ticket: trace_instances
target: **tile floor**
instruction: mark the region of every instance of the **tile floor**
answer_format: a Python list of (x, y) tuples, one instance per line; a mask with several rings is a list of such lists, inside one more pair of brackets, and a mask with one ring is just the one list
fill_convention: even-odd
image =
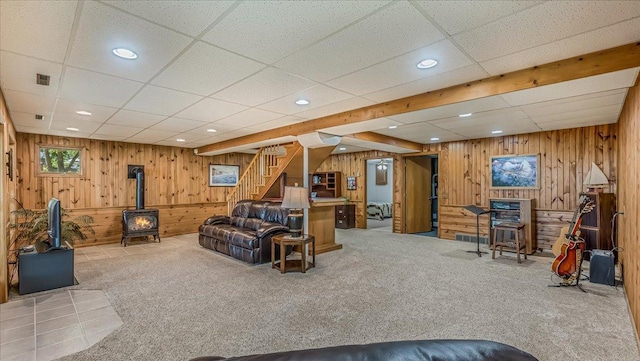
[[(51, 360), (83, 350), (90, 347), (122, 325), (123, 322), (102, 290), (77, 290), (72, 286), (56, 292), (46, 291), (46, 294), (36, 294), (32, 297), (16, 299), (0, 305), (0, 361), (40, 361)], [(127, 247), (123, 247), (119, 244), (112, 244), (79, 248), (75, 249), (74, 257), (76, 265), (85, 262), (107, 258), (124, 257), (144, 253), (155, 252), (167, 249), (188, 246), (198, 246), (193, 244), (194, 235), (162, 238), (162, 242), (144, 241), (131, 241)]]

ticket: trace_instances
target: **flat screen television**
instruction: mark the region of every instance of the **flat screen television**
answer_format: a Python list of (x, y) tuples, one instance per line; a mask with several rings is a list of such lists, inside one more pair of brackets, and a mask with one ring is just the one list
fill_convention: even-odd
[(61, 213), (60, 202), (57, 198), (53, 198), (49, 201), (47, 210), (48, 214), (48, 242), (50, 247), (55, 248), (61, 248)]

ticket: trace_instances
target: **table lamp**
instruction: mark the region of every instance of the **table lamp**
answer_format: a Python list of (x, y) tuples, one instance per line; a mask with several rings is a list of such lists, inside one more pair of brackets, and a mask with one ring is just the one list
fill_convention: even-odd
[(585, 177), (583, 184), (588, 187), (588, 192), (602, 192), (602, 188), (603, 188), (609, 185), (609, 181), (605, 174), (602, 171), (596, 164), (592, 162), (592, 166)]
[(307, 188), (295, 186), (286, 186), (284, 192), (284, 198), (281, 206), (290, 210), (288, 217), (289, 228), (291, 233), (291, 236), (296, 238), (301, 237), (303, 229), (303, 215), (302, 210), (310, 207)]

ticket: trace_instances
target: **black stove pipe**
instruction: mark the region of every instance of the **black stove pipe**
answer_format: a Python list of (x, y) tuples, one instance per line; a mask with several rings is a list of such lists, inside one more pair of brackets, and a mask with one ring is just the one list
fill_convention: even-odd
[(136, 168), (135, 173), (136, 171), (136, 208), (137, 210), (144, 209), (144, 170), (141, 168)]

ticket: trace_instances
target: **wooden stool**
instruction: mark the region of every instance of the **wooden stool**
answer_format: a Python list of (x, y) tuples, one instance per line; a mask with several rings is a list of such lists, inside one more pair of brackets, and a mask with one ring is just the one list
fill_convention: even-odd
[[(524, 233), (525, 224), (507, 223), (502, 223), (494, 226), (492, 259), (495, 259), (495, 250), (498, 245), (500, 248), (500, 255), (502, 255), (503, 250), (503, 246), (511, 247), (515, 247), (517, 255), (517, 262), (521, 264), (520, 250), (525, 249), (524, 254), (524, 259), (527, 260), (526, 243)], [(505, 238), (506, 235), (512, 236), (510, 235), (514, 233), (514, 238)], [(522, 238), (519, 236), (522, 230)]]

